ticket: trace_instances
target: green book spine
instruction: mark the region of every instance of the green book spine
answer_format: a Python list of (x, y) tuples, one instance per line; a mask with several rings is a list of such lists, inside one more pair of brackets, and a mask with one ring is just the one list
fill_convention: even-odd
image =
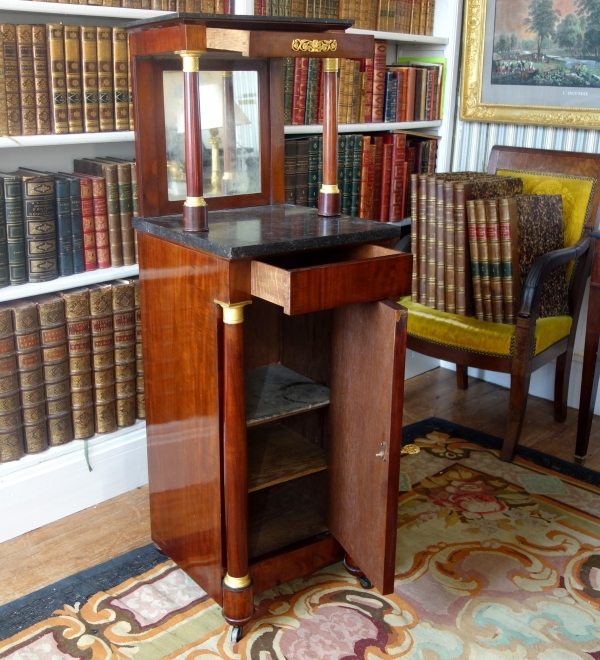
[(6, 214), (4, 196), (4, 187), (0, 184), (0, 288), (10, 285), (7, 241)]
[(344, 186), (344, 174), (346, 151), (347, 135), (338, 135), (338, 187), (341, 193)]
[(323, 157), (323, 145), (322, 138), (321, 134), (318, 138), (318, 160), (317, 193), (317, 200), (318, 198), (318, 193), (322, 185), (322, 181), (323, 163), (322, 161)]
[(284, 58), (284, 124), (288, 125), (292, 125), (292, 108), (293, 98), (294, 76), (294, 58)]
[(352, 175), (354, 156), (354, 148), (356, 139), (356, 135), (349, 135), (346, 140), (346, 144), (344, 164), (344, 176), (341, 203), (341, 213), (350, 216), (352, 193)]
[(353, 155), (351, 194), (350, 216), (358, 217), (360, 192), (361, 174), (363, 139), (363, 135), (355, 135), (355, 141)]
[(308, 201), (307, 205), (312, 208), (317, 208), (318, 204), (318, 194), (319, 186), (318, 181), (319, 159), (319, 140), (318, 136), (312, 136), (309, 140), (308, 178)]
[(27, 275), (25, 255), (24, 232), (22, 200), (21, 179), (16, 176), (7, 175), (1, 177), (4, 196), (7, 238), (9, 273), (10, 285), (17, 285), (27, 283)]
[(317, 86), (318, 74), (318, 59), (314, 58), (309, 58), (308, 63), (307, 86), (307, 96), (305, 114), (305, 125), (311, 125), (316, 123), (317, 102), (318, 94)]

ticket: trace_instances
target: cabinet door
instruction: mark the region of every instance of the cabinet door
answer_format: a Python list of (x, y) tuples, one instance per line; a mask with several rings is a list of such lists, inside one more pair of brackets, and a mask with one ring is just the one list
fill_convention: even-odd
[(331, 394), (330, 415), (331, 435), (329, 455), (329, 528), (346, 551), (382, 594), (393, 593), (395, 559), (399, 477), (401, 442), (407, 311), (392, 301), (381, 301), (348, 306), (335, 310), (331, 371)]

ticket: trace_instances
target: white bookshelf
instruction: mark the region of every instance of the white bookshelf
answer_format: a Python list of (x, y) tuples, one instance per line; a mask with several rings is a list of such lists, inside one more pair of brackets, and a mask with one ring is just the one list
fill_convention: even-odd
[[(421, 129), (438, 128), (442, 125), (442, 121), (422, 121), (418, 122), (402, 122), (360, 123), (338, 124), (338, 133), (351, 133), (355, 132), (366, 133), (377, 131), (404, 130), (412, 130)], [(286, 135), (323, 133), (323, 125), (285, 125), (284, 130)]]
[(166, 14), (166, 12), (151, 10), (97, 6), (65, 4), (50, 2), (38, 2), (34, 0), (0, 0), (0, 11), (4, 11), (65, 16), (83, 16), (121, 19), (125, 21), (150, 18)]
[(121, 131), (119, 132), (79, 133), (73, 134), (59, 134), (12, 136), (4, 136), (0, 137), (0, 148), (4, 149), (9, 148), (40, 147), (113, 143), (134, 142), (134, 131)]
[(419, 44), (420, 45), (447, 45), (450, 39), (446, 37), (427, 36), (421, 35), (405, 34), (383, 31), (379, 31), (350, 28), (345, 32), (353, 34), (371, 35), (378, 40), (384, 40), (390, 43)]

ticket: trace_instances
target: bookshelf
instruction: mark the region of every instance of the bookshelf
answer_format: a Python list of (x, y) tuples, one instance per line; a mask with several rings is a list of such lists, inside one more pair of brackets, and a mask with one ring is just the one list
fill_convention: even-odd
[[(88, 472), (81, 442), (74, 441), (61, 447), (52, 448), (42, 454), (27, 456), (17, 462), (0, 465), (0, 519), (7, 522), (0, 531), (0, 542), (99, 503), (147, 483), (145, 424), (139, 421), (133, 426), (121, 429), (115, 433), (98, 435), (88, 441), (92, 473)], [(372, 35), (387, 42), (387, 64), (395, 62), (398, 57), (445, 57), (447, 62), (443, 117), (440, 121), (400, 123), (339, 124), (340, 133), (404, 130), (418, 130), (440, 136), (437, 159), (438, 171), (449, 170), (454, 119), (462, 13), (462, 0), (437, 0), (433, 36), (408, 35), (386, 32), (349, 29), (348, 33)], [(46, 168), (55, 171), (72, 171), (73, 158), (105, 156), (134, 158), (134, 134), (130, 131), (107, 133), (0, 137), (1, 170), (13, 170), (20, 166)], [(0, 0), (0, 22), (19, 23), (61, 22), (67, 25), (104, 25), (117, 26), (132, 20), (167, 15), (159, 11), (20, 0)], [(138, 273), (137, 265), (115, 269), (101, 269), (40, 284), (30, 284), (0, 289), (0, 302), (132, 276)], [(411, 377), (436, 366), (440, 363), (408, 351), (406, 375)], [(285, 135), (304, 135), (322, 132), (322, 126), (284, 126)], [(317, 455), (309, 457), (308, 466), (286, 466), (283, 470), (321, 470), (322, 460)], [(290, 438), (273, 436), (273, 447), (285, 447)], [(405, 220), (398, 224), (410, 224)]]

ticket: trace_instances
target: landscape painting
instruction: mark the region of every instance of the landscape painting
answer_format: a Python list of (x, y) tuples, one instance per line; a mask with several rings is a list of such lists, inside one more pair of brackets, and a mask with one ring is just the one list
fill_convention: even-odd
[(600, 88), (600, 0), (496, 0), (493, 40), (493, 55), (491, 65), (491, 84), (548, 87), (577, 88), (587, 89)]

